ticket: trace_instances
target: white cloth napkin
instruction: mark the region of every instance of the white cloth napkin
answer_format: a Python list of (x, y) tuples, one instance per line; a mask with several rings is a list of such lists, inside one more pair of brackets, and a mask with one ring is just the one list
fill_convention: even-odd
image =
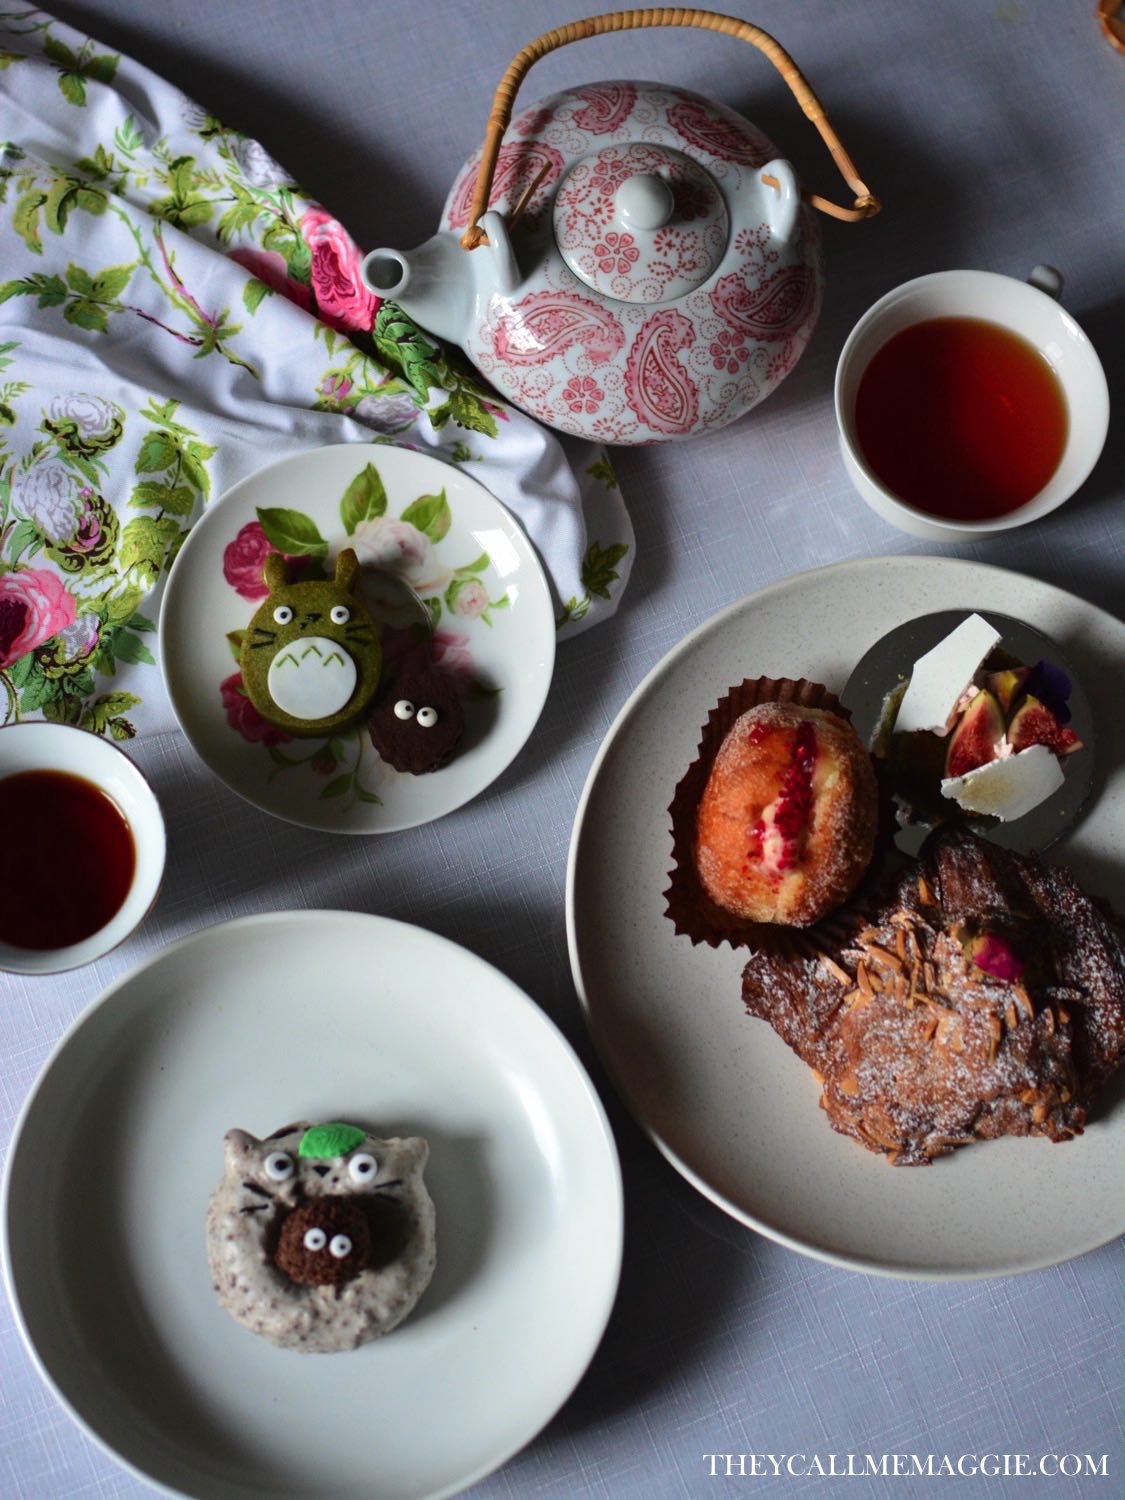
[(555, 593), (560, 633), (574, 633), (613, 613), (632, 561), (632, 530), (604, 451), (556, 437), (487, 391), (431, 338), (366, 290), (359, 276), (360, 251), (340, 223), (298, 189), (262, 146), (219, 122), (155, 74), (35, 9), (0, 18), (0, 722), (46, 715), (122, 739), (172, 726), (152, 648), (162, 578), (202, 508), (247, 474), (286, 455), (337, 442), (405, 442), (462, 464), (520, 518), (544, 561)]

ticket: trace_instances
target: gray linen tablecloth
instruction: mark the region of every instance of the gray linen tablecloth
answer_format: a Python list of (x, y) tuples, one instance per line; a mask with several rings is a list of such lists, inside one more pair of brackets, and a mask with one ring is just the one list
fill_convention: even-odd
[[(1041, 260), (1065, 271), (1067, 303), (1100, 348), (1114, 399), (1125, 400), (1125, 130), (1125, 58), (1104, 44), (1090, 0), (864, 0), (864, 4), (731, 0), (727, 8), (774, 31), (809, 76), (886, 211), (869, 225), (824, 225), (829, 275), (826, 309), (809, 353), (778, 394), (747, 420), (701, 441), (615, 454), (638, 537), (632, 584), (616, 618), (561, 648), (548, 708), (522, 756), (484, 797), (439, 825), (368, 842), (307, 833), (270, 820), (218, 785), (177, 734), (134, 746), (168, 813), (172, 856), (161, 902), (135, 938), (100, 964), (58, 980), (0, 979), (0, 1099), (5, 1133), (61, 1029), (118, 973), (203, 923), (281, 907), (350, 907), (416, 921), (469, 947), (506, 972), (557, 1021), (594, 1074), (617, 1130), (626, 1179), (627, 1241), (621, 1293), (604, 1342), (576, 1393), (543, 1434), (476, 1494), (659, 1497), (754, 1494), (928, 1495), (938, 1479), (726, 1476), (725, 1454), (1106, 1454), (1107, 1477), (962, 1479), (958, 1493), (995, 1497), (1125, 1494), (1123, 1256), (1120, 1242), (1063, 1267), (1015, 1279), (955, 1286), (875, 1280), (804, 1259), (737, 1226), (686, 1187), (617, 1104), (585, 1037), (569, 974), (563, 918), (565, 854), (576, 802), (599, 741), (628, 693), (667, 649), (721, 606), (792, 572), (843, 558), (928, 550), (882, 524), (850, 489), (837, 456), (830, 381), (843, 336), (866, 306), (895, 283), (939, 268), (970, 265), (1021, 276)], [(520, 44), (573, 15), (557, 2), (330, 0), (316, 9), (292, 0), (90, 1), (52, 7), (64, 19), (145, 62), (261, 141), (366, 244), (415, 244), (431, 232), (449, 182), (481, 134), (495, 80)], [(776, 76), (754, 53), (712, 36), (648, 32), (584, 43), (539, 65), (528, 97), (571, 82), (612, 77), (666, 78), (741, 108), (783, 146), (807, 183), (835, 193), (831, 164)], [(0, 1496), (133, 1498), (148, 1492), (81, 1436), (38, 1381), (5, 1308), (0, 1326)], [(1124, 447), (1119, 419), (1103, 459), (1079, 498), (1049, 520), (1011, 537), (956, 551), (1054, 582), (1116, 613), (1125, 608)]]

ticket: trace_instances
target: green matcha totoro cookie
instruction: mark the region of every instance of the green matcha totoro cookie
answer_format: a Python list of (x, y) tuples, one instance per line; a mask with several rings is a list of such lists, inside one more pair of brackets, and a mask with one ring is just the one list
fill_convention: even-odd
[(353, 590), (358, 577), (358, 559), (349, 547), (338, 554), (334, 579), (289, 583), (285, 557), (273, 552), (266, 559), (262, 574), (270, 592), (253, 617), (243, 639), (240, 660), (244, 689), (262, 718), (296, 736), (328, 735), (350, 724), (365, 711), (378, 685), (382, 663), (380, 629)]

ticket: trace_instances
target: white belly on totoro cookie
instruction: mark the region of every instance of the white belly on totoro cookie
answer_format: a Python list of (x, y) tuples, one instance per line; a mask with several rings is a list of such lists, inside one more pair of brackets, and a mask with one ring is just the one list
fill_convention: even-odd
[(357, 680), (357, 669), (354, 661), (339, 643), (327, 638), (314, 636), (293, 641), (277, 653), (269, 668), (267, 685), (270, 696), (280, 709), (295, 718), (312, 722), (334, 715), (344, 708), (354, 693)]

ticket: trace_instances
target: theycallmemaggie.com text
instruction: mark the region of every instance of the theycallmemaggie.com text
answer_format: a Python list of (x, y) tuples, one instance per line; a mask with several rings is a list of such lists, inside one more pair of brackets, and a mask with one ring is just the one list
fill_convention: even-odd
[(718, 1478), (795, 1477), (938, 1477), (951, 1476), (1076, 1478), (1082, 1476), (1108, 1477), (1108, 1455), (1048, 1454), (1039, 1455), (986, 1453), (957, 1455), (860, 1454), (814, 1454), (704, 1453), (703, 1458), (706, 1476)]

